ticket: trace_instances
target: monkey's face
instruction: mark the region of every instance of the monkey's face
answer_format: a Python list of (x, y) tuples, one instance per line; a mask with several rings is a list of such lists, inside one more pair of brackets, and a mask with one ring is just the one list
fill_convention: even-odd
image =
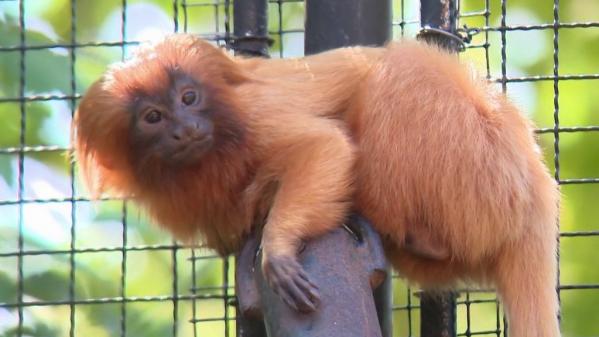
[(214, 142), (214, 122), (204, 96), (201, 85), (195, 80), (180, 73), (175, 73), (170, 76), (171, 82), (167, 90), (156, 92), (139, 92), (134, 99), (132, 106), (132, 124), (131, 141), (139, 160), (158, 160), (170, 166), (184, 166), (198, 162), (212, 149)]
[(248, 149), (249, 130), (244, 112), (236, 94), (236, 87), (249, 80), (240, 67), (221, 50), (207, 42), (189, 34), (174, 34), (157, 43), (141, 46), (129, 60), (112, 65), (105, 74), (90, 87), (81, 101), (73, 122), (73, 141), (79, 163), (87, 183), (97, 196), (107, 187), (127, 196), (138, 188), (139, 183), (155, 184), (157, 179), (185, 176), (190, 172), (219, 172), (223, 160), (237, 160), (246, 158), (243, 154)]

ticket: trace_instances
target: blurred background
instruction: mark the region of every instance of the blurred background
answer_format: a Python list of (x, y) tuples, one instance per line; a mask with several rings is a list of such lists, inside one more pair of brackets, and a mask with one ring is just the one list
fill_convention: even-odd
[[(228, 1), (90, 0), (0, 0), (0, 217), (0, 336), (94, 336), (228, 336), (235, 333), (234, 308), (226, 304), (233, 297), (233, 260), (217, 258), (210, 250), (183, 247), (153, 225), (134, 205), (107, 196), (93, 202), (77, 177), (76, 165), (69, 160), (70, 119), (82, 93), (113, 62), (126, 58), (135, 45), (176, 31), (197, 33), (221, 45), (231, 27), (232, 13)], [(599, 179), (599, 89), (599, 1), (569, 0), (559, 4), (559, 37), (554, 41), (554, 1), (520, 0), (506, 4), (504, 17), (500, 0), (462, 1), (460, 26), (467, 25), (474, 38), (462, 56), (505, 90), (539, 128), (538, 138), (552, 173), (559, 179), (563, 196), (560, 223), (560, 275), (561, 319), (564, 336), (599, 336)], [(304, 2), (296, 0), (269, 0), (269, 29), (272, 40), (271, 57), (294, 57), (303, 55)], [(501, 309), (492, 292), (463, 292), (458, 300), (458, 334), (500, 336), (504, 328)], [(394, 278), (394, 336), (419, 336), (418, 296), (400, 279)], [(420, 30), (418, 0), (393, 0), (393, 38), (412, 37)], [(556, 162), (555, 134), (559, 134), (558, 158)], [(559, 77), (554, 76), (555, 60), (559, 61)], [(553, 132), (557, 115), (561, 132)]]

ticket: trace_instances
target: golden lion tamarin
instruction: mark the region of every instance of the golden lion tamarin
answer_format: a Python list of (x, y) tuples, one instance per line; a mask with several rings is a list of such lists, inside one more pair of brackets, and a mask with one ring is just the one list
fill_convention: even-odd
[(157, 222), (185, 240), (200, 234), (206, 245), (224, 254), (236, 251), (253, 226), (262, 231), (264, 277), (287, 304), (301, 311), (315, 310), (319, 293), (296, 259), (301, 242), (320, 235), (339, 225), (352, 207), (370, 219), (382, 237), (388, 258), (408, 279), (426, 288), (451, 286), (462, 280), (495, 284), (507, 310), (511, 337), (559, 337), (555, 286), (558, 189), (543, 164), (529, 123), (503, 95), (495, 92), (485, 80), (476, 77), (455, 59), (438, 49), (414, 42), (391, 43), (384, 48), (343, 48), (303, 58), (280, 60), (234, 58), (208, 43), (189, 35), (173, 35), (155, 44), (140, 48), (131, 60), (113, 65), (89, 90), (81, 102), (74, 121), (74, 141), (79, 161), (87, 182), (95, 192), (110, 190), (135, 197)]

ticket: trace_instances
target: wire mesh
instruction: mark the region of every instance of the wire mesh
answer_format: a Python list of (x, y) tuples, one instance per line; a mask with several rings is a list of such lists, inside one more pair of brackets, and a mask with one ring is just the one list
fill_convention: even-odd
[[(175, 243), (152, 226), (134, 204), (108, 196), (92, 202), (77, 179), (76, 163), (69, 162), (68, 125), (80, 96), (107, 64), (128, 57), (130, 48), (156, 33), (191, 31), (222, 46), (230, 39), (232, 1), (207, 0), (143, 1), (111, 0), (106, 7), (94, 7), (88, 1), (62, 0), (55, 3), (62, 30), (55, 33), (41, 25), (39, 2), (22, 0), (0, 0), (0, 26), (4, 27), (0, 43), (0, 108), (6, 127), (0, 129), (0, 211), (0, 334), (7, 336), (80, 336), (95, 335), (144, 336), (235, 335), (235, 320), (232, 258), (223, 259), (206, 250)], [(542, 112), (534, 116), (540, 143), (567, 202), (569, 198), (578, 204), (561, 221), (559, 266), (562, 271), (556, 283), (562, 305), (562, 326), (569, 336), (599, 335), (594, 313), (583, 311), (599, 304), (599, 278), (595, 252), (599, 228), (593, 220), (599, 175), (590, 151), (598, 150), (596, 134), (599, 128), (594, 97), (577, 97), (580, 89), (596, 85), (598, 61), (582, 71), (573, 66), (579, 58), (592, 57), (572, 50), (581, 49), (580, 43), (597, 43), (599, 21), (571, 19), (562, 23), (560, 8), (586, 5), (575, 1), (566, 3), (556, 0), (540, 3), (534, 12), (522, 13), (512, 9), (517, 4), (503, 0), (481, 0), (462, 4), (460, 22), (472, 39), (462, 57), (478, 64), (488, 78), (523, 105), (525, 112), (532, 104), (522, 93), (536, 92), (534, 105)], [(501, 306), (492, 291), (464, 289), (458, 299), (458, 336), (504, 336), (505, 326)], [(269, 0), (269, 33), (274, 40), (271, 52), (272, 57), (290, 57), (303, 55), (303, 0)], [(420, 315), (418, 293), (394, 275), (394, 336), (419, 336)], [(419, 29), (418, 0), (394, 0), (393, 37), (413, 37)], [(118, 27), (118, 34), (99, 33), (97, 16)], [(160, 11), (156, 21), (144, 22), (146, 11)], [(591, 169), (575, 168), (575, 162), (586, 162)], [(43, 137), (52, 129), (57, 136)], [(44, 32), (52, 38), (41, 38), (39, 32)], [(584, 118), (575, 118), (575, 114), (586, 114)], [(119, 8), (106, 13), (106, 8)]]

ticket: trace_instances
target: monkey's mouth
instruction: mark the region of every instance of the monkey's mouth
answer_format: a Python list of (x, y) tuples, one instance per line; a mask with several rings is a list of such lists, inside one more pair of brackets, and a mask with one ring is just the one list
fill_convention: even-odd
[(191, 141), (175, 150), (169, 158), (176, 164), (191, 164), (198, 161), (202, 156), (206, 154), (213, 144), (214, 140), (212, 135), (207, 136), (200, 139)]

